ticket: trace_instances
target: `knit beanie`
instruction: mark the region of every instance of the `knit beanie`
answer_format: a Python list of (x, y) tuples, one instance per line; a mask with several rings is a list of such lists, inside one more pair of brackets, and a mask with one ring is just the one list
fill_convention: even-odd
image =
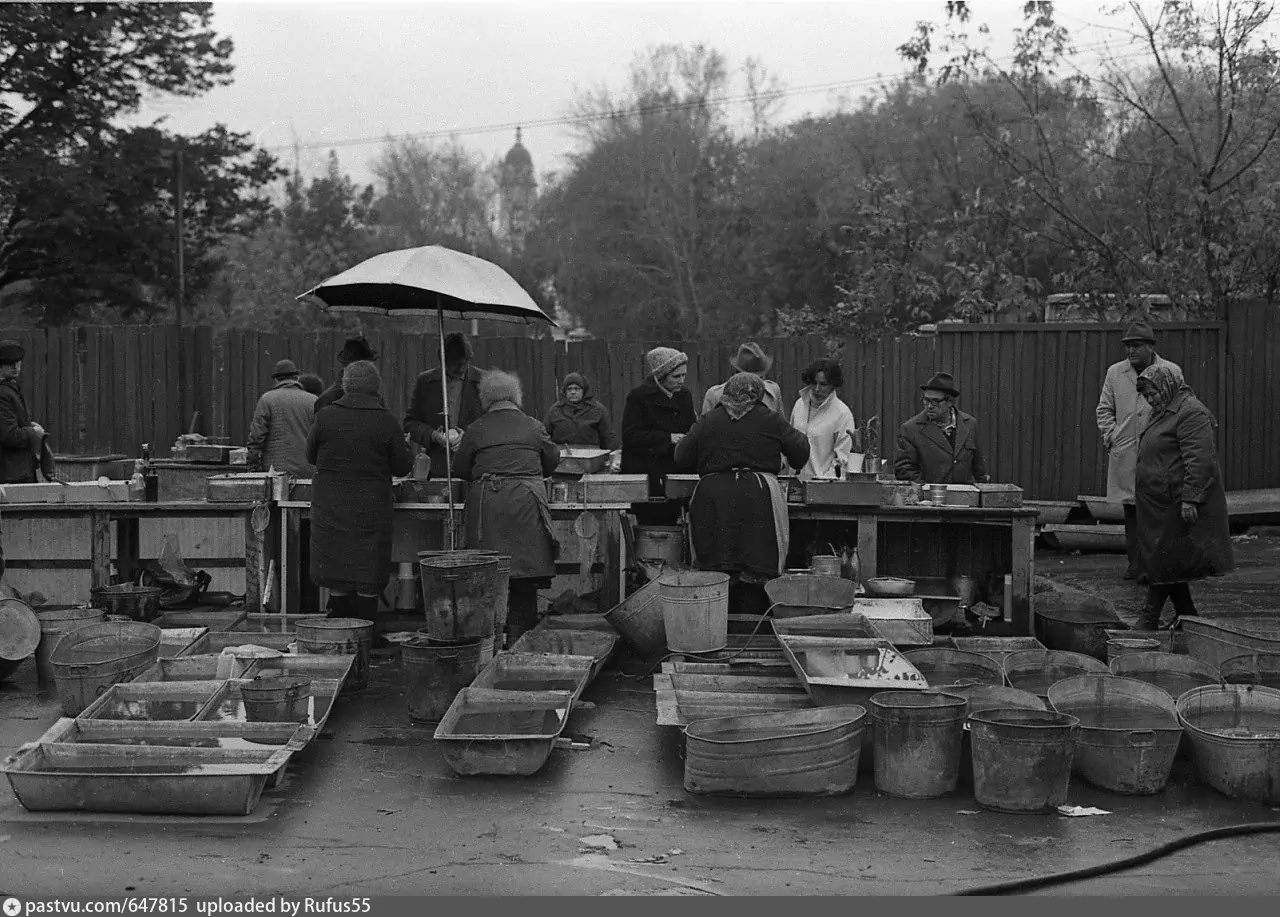
[(348, 365), (344, 371), (342, 384), (345, 392), (354, 394), (375, 395), (379, 394), (381, 379), (376, 365), (369, 361), (356, 361)]
[(646, 362), (649, 374), (655, 378), (660, 380), (679, 367), (688, 363), (688, 356), (684, 353), (673, 348), (665, 347), (655, 347), (646, 354)]
[(578, 385), (583, 391), (584, 400), (590, 396), (590, 386), (586, 378), (583, 374), (576, 372), (570, 372), (565, 377), (560, 389), (562, 397), (567, 388), (572, 385)]

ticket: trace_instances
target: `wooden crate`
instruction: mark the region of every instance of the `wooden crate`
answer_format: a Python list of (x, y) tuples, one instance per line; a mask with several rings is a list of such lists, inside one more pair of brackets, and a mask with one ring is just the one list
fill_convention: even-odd
[(157, 500), (161, 502), (206, 502), (208, 495), (208, 480), (211, 476), (226, 474), (226, 466), (185, 462), (163, 461), (154, 461), (150, 464), (157, 477)]
[(976, 484), (979, 492), (979, 505), (983, 507), (1002, 508), (1012, 508), (1021, 507), (1023, 503), (1023, 491), (1020, 486), (1011, 484), (993, 484)]
[(804, 482), (803, 503), (811, 505), (858, 506), (880, 506), (882, 491), (880, 483), (875, 480), (848, 480), (838, 481), (814, 480)]

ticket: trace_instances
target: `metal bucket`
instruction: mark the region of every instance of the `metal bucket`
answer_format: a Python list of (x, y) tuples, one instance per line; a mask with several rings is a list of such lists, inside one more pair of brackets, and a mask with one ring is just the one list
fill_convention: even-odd
[(671, 567), (680, 567), (684, 562), (684, 529), (678, 526), (638, 526), (636, 530), (635, 552), (638, 561), (661, 562)]
[(298, 652), (302, 654), (327, 655), (355, 655), (351, 671), (346, 681), (345, 691), (359, 691), (367, 687), (374, 624), (370, 621), (352, 618), (331, 618), (312, 621), (300, 621), (297, 626), (296, 639)]
[(50, 657), (63, 635), (81, 626), (101, 622), (105, 614), (102, 609), (74, 606), (50, 608), (46, 606), (36, 611), (36, 616), (40, 623), (41, 639), (36, 652), (37, 681), (41, 688), (51, 688), (54, 684), (54, 675)]
[(890, 795), (907, 798), (932, 798), (953, 792), (958, 784), (964, 720), (968, 701), (962, 697), (936, 692), (884, 691), (870, 698), (874, 726), (874, 772), (876, 790)]
[(112, 685), (128, 681), (152, 665), (159, 656), (162, 631), (153, 625), (137, 622), (122, 623), (97, 623), (82, 626), (62, 636), (49, 658), (65, 716), (76, 716)]
[(990, 710), (970, 714), (969, 720), (972, 749), (974, 796), (979, 806), (996, 811), (1018, 813), (1036, 813), (1052, 811), (1066, 803), (1075, 743), (1079, 722), (1074, 716), (1053, 712), (1022, 709)]
[(722, 649), (727, 645), (728, 619), (729, 574), (701, 571), (683, 571), (664, 574), (658, 581), (662, 604), (662, 611), (668, 649), (672, 652), (703, 653)]
[(90, 592), (93, 606), (104, 609), (107, 615), (119, 615), (134, 621), (151, 622), (160, 615), (159, 601), (163, 590), (159, 587), (138, 585), (131, 583), (92, 588)]
[(667, 647), (663, 605), (657, 581), (651, 581), (606, 613), (604, 617), (631, 646), (644, 657), (655, 657), (665, 652)]
[(511, 563), (511, 557), (495, 551), (474, 549), (465, 549), (451, 552), (441, 551), (418, 551), (419, 561), (432, 557), (463, 554), (498, 558), (498, 574), (501, 578), (493, 606), (494, 624), (494, 634), (498, 636), (498, 648), (501, 649), (509, 608), (509, 586)]
[(308, 705), (312, 680), (308, 678), (281, 676), (260, 676), (240, 686), (240, 695), (245, 708), (247, 722), (304, 722), (308, 717)]
[(432, 637), (439, 640), (461, 641), (491, 636), (495, 631), (495, 607), (499, 602), (506, 578), (500, 574), (498, 556), (455, 552), (448, 554), (428, 556), (419, 561), (428, 630)]
[(438, 722), (446, 713), (460, 690), (470, 685), (479, 671), (491, 658), (493, 638), (486, 638), (489, 645), (487, 652), (480, 639), (454, 645), (435, 645), (422, 638), (402, 645), (401, 654), (405, 688), (405, 696), (409, 717), (413, 720), (423, 722)]

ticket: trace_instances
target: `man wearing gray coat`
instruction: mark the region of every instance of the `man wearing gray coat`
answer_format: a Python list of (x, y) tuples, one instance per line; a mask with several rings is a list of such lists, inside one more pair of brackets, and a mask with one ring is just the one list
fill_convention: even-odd
[(298, 478), (311, 478), (315, 468), (306, 460), (306, 446), (313, 422), (316, 397), (305, 389), (299, 380), (299, 372), (293, 361), (285, 359), (278, 362), (273, 373), (274, 387), (259, 399), (250, 427), (248, 442), (250, 468), (265, 471), (273, 468), (278, 472), (286, 472)]
[(1150, 405), (1138, 394), (1137, 380), (1140, 373), (1150, 366), (1160, 364), (1178, 367), (1156, 354), (1156, 337), (1150, 324), (1139, 322), (1129, 326), (1122, 340), (1127, 358), (1112, 365), (1107, 370), (1096, 412), (1096, 419), (1103, 446), (1108, 454), (1107, 498), (1110, 503), (1123, 505), (1128, 565), (1124, 578), (1146, 583), (1146, 573), (1140, 569), (1137, 528), (1137, 515), (1134, 495), (1138, 441), (1150, 418)]

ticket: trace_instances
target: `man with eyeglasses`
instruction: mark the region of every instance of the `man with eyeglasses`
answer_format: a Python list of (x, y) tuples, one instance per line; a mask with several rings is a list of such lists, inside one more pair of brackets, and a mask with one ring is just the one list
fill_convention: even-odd
[(983, 454), (978, 444), (976, 418), (958, 409), (955, 404), (960, 392), (950, 373), (937, 372), (921, 386), (924, 410), (900, 426), (894, 466), (896, 479), (933, 484), (970, 484), (989, 481)]
[(1146, 576), (1140, 568), (1140, 553), (1138, 549), (1137, 514), (1134, 492), (1139, 438), (1149, 419), (1150, 406), (1139, 394), (1136, 383), (1141, 372), (1153, 365), (1163, 364), (1178, 369), (1177, 365), (1157, 355), (1155, 335), (1150, 324), (1139, 322), (1130, 325), (1122, 339), (1127, 358), (1108, 367), (1096, 412), (1096, 420), (1103, 446), (1108, 455), (1107, 499), (1111, 503), (1123, 505), (1128, 565), (1123, 578), (1145, 584)]

